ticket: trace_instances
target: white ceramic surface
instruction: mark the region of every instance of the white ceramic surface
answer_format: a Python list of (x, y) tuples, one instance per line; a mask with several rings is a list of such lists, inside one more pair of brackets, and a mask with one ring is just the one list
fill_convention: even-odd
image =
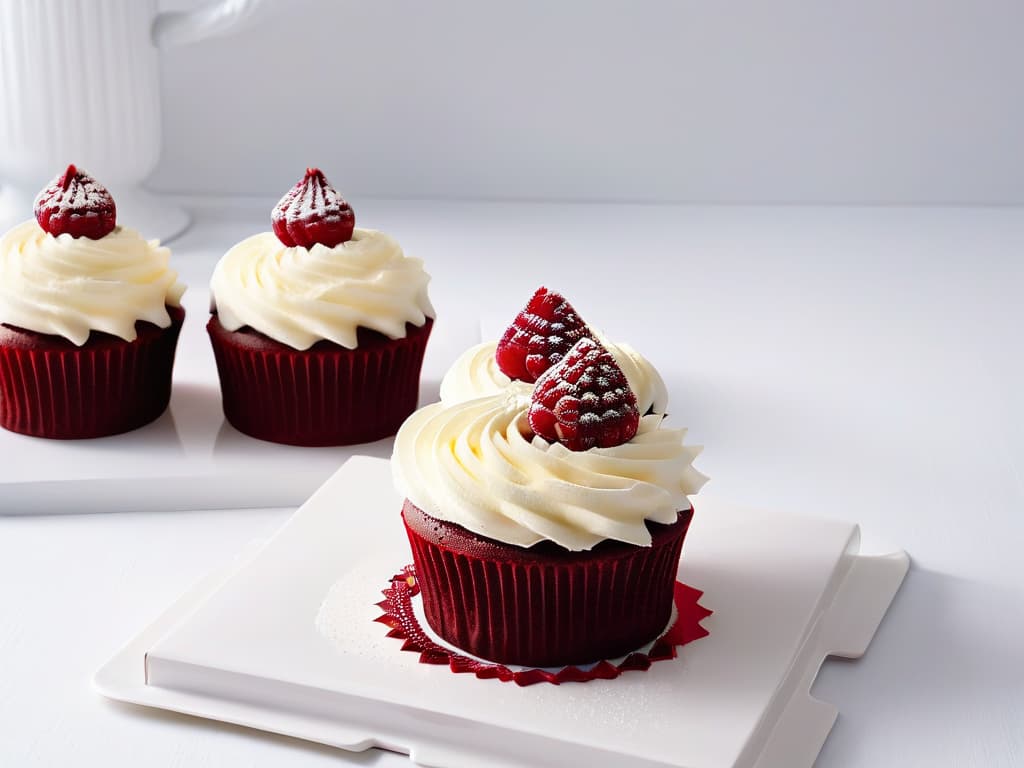
[[(578, 309), (614, 337), (632, 340), (665, 374), (671, 394), (671, 419), (706, 447), (698, 465), (713, 478), (699, 497), (861, 522), (863, 552), (906, 547), (915, 562), (867, 654), (856, 662), (828, 661), (815, 681), (814, 694), (842, 710), (814, 768), (1018, 768), (1024, 764), (1024, 586), (1021, 582), (1020, 543), (1024, 538), (1020, 471), (1024, 463), (1024, 357), (1016, 353), (1024, 320), (1024, 210), (1017, 208), (906, 208), (544, 205), (353, 200), (360, 222), (386, 229), (430, 266), (433, 297), (447, 324), (430, 346), (486, 311), (514, 312), (541, 280), (569, 293)], [(221, 567), (251, 539), (268, 537), (295, 509), (244, 509), (0, 518), (0, 765), (34, 768), (72, 765), (93, 768), (340, 768), (404, 768), (408, 758), (379, 750), (351, 753), (292, 739), (114, 703), (94, 694), (87, 682), (116, 649), (206, 573)], [(228, 245), (266, 225), (274, 199), (191, 203), (196, 223), (175, 246), (200, 312), (212, 263)], [(204, 340), (178, 363), (181, 382), (206, 393), (212, 364)], [(282, 473), (304, 466), (300, 459), (261, 461), (260, 469)], [(195, 413), (201, 417), (220, 420), (215, 405)], [(18, 456), (5, 444), (0, 469)], [(435, 376), (451, 361), (437, 357)], [(123, 508), (147, 499), (117, 499)]]
[(157, 0), (0, 0), (0, 187), (0, 230), (32, 216), (32, 200), (45, 183), (72, 162), (81, 165), (112, 190), (117, 203), (119, 219), (151, 237), (166, 239), (182, 231), (189, 221), (184, 209), (153, 197), (138, 186), (157, 164), (161, 143), (161, 100), (158, 67), (158, 46), (184, 43), (223, 33), (251, 13), (259, 0), (221, 0), (189, 12), (157, 12)]
[[(409, 754), (414, 763), (441, 768), (470, 768), (481, 764), (556, 766), (570, 761), (603, 768), (622, 764), (690, 768), (810, 768), (835, 718), (835, 708), (809, 697), (810, 686), (825, 655), (862, 655), (908, 569), (903, 553), (882, 558), (860, 557), (858, 528), (845, 523), (739, 510), (718, 502), (699, 503), (687, 542), (679, 578), (705, 591), (701, 603), (716, 612), (703, 623), (712, 634), (683, 648), (679, 658), (611, 681), (527, 687), (453, 674), (444, 666), (423, 665), (378, 623), (380, 591), (410, 558), (387, 460), (357, 457), (345, 464), (269, 542), (227, 576), (202, 585), (96, 676), (97, 687), (107, 696), (187, 712), (305, 738), (356, 751), (375, 745)], [(318, 612), (332, 587), (331, 615), (318, 626)]]

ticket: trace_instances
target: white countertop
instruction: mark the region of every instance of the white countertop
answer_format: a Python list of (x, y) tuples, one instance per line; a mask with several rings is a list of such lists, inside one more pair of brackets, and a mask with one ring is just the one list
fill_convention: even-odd
[[(615, 338), (629, 340), (661, 369), (670, 388), (672, 421), (690, 426), (692, 439), (707, 446), (698, 466), (713, 478), (705, 493), (749, 505), (849, 519), (863, 524), (866, 550), (905, 547), (915, 564), (864, 660), (827, 664), (813, 690), (842, 713), (817, 765), (829, 768), (875, 765), (1001, 767), (1024, 763), (1024, 484), (1024, 356), (1019, 339), (1024, 323), (1024, 209), (773, 208), (369, 202), (357, 207), (361, 223), (386, 229), (429, 265), (438, 314), (454, 328), (499, 310), (512, 315), (541, 282), (565, 293), (585, 318)], [(355, 756), (264, 734), (108, 703), (90, 690), (89, 677), (113, 652), (190, 584), (286, 519), (288, 509), (0, 518), (0, 765), (158, 766), (407, 765), (406, 758), (374, 751)], [(212, 262), (231, 242), (266, 225), (263, 209), (202, 205), (194, 228), (172, 246), (184, 279), (192, 285), (190, 308), (202, 307)], [(213, 356), (200, 351), (181, 357), (177, 381), (207, 380)], [(442, 371), (449, 360), (435, 353), (429, 370)]]

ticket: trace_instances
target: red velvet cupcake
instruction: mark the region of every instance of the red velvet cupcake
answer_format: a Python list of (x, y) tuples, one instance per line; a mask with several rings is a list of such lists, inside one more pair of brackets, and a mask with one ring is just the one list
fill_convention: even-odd
[(156, 419), (168, 406), (176, 345), (185, 314), (179, 303), (184, 289), (168, 266), (170, 251), (116, 223), (116, 207), (109, 193), (98, 182), (72, 165), (39, 194), (35, 206), (36, 220), (17, 225), (0, 239), (0, 427), (32, 436), (62, 439), (94, 438), (132, 430)]
[(635, 397), (614, 358), (596, 341), (585, 337), (539, 378), (529, 398), (516, 390), (449, 406), (436, 404), (417, 411), (398, 432), (393, 460), (396, 484), (406, 498), (403, 514), (429, 626), (443, 639), (470, 654), (498, 663), (548, 667), (585, 664), (626, 655), (656, 638), (669, 623), (679, 556), (693, 511), (688, 498), (707, 479), (691, 466), (700, 449), (683, 445), (685, 430), (662, 429), (660, 415), (639, 416)]
[(428, 624), (448, 642), (485, 660), (539, 667), (554, 667), (613, 659), (638, 650), (665, 630), (670, 620), (674, 582), (684, 539), (693, 510), (681, 511), (675, 524), (646, 523), (652, 542), (647, 548), (606, 539), (585, 552), (570, 552), (547, 540), (524, 549), (480, 536), (460, 526), (431, 517), (407, 500), (402, 513), (413, 555)]
[(317, 169), (308, 169), (304, 178), (278, 204), (272, 215), (273, 231), (252, 236), (231, 248), (217, 265), (211, 282), (213, 314), (207, 326), (218, 367), (225, 418), (240, 431), (263, 440), (305, 446), (343, 445), (373, 441), (392, 435), (417, 405), (420, 370), (435, 315), (427, 294), (429, 277), (419, 259), (407, 257), (394, 239), (378, 231), (355, 228), (354, 211)]

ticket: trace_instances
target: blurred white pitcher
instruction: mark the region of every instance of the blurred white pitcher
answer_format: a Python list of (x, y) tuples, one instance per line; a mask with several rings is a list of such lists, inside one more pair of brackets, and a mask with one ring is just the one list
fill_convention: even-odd
[(157, 13), (157, 0), (0, 0), (0, 228), (31, 217), (34, 196), (45, 183), (72, 162), (85, 168), (112, 191), (118, 208), (118, 219), (149, 237), (170, 238), (189, 224), (186, 212), (154, 197), (139, 186), (159, 160), (161, 141), (160, 88), (158, 73), (158, 48), (224, 33), (253, 10), (260, 0), (224, 0), (207, 4), (193, 11)]

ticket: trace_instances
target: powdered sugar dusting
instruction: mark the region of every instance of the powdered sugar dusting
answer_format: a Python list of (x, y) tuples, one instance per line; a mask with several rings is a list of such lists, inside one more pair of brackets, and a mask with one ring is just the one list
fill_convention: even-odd
[(347, 564), (345, 573), (332, 585), (320, 606), (315, 621), (315, 626), (319, 634), (328, 640), (343, 654), (358, 657), (368, 662), (393, 662), (393, 649), (390, 641), (383, 633), (374, 631), (373, 621), (381, 614), (377, 603), (381, 595), (381, 574), (378, 569), (380, 554), (376, 552), (371, 556)]
[(499, 367), (510, 379), (534, 382), (550, 367), (560, 361), (573, 345), (581, 338), (592, 336), (592, 332), (567, 300), (557, 293), (541, 287), (535, 293), (526, 306), (505, 332), (497, 347), (496, 358)]
[(347, 202), (328, 181), (320, 169), (309, 168), (302, 180), (279, 201), (272, 214), (273, 230), (283, 244), (289, 247), (299, 246), (308, 248), (318, 243), (327, 247), (333, 247), (351, 238), (355, 223), (354, 212)]
[(53, 236), (69, 234), (73, 237), (102, 238), (116, 227), (116, 206), (108, 190), (94, 178), (72, 164), (39, 193), (35, 201), (34, 210), (37, 221), (42, 228)]
[(537, 380), (529, 412), (529, 422), (536, 434), (551, 442), (559, 442), (572, 450), (587, 450), (594, 447), (608, 448), (627, 442), (636, 434), (639, 423), (639, 412), (636, 398), (625, 375), (612, 356), (598, 341), (582, 337), (562, 359)]

